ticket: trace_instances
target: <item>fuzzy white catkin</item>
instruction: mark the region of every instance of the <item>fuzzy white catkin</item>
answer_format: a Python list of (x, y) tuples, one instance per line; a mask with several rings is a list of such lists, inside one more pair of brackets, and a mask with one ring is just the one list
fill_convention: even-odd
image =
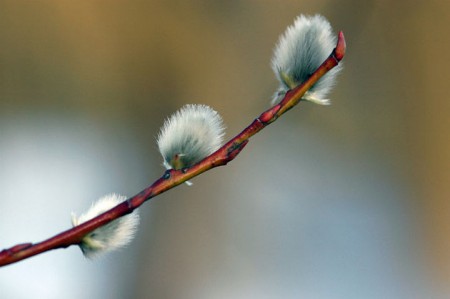
[(165, 121), (157, 139), (157, 143), (161, 154), (164, 160), (163, 164), (168, 169), (180, 169), (192, 166), (214, 152), (222, 145), (224, 134), (224, 125), (221, 116), (214, 110), (208, 106), (197, 104), (189, 104), (184, 106)]
[[(273, 97), (272, 104), (276, 104), (283, 98), (287, 91), (304, 82), (321, 64), (331, 53), (336, 44), (337, 38), (333, 32), (330, 23), (321, 15), (308, 16), (300, 15), (295, 20), (293, 25), (289, 26), (285, 32), (280, 38), (275, 48), (272, 60), (272, 68), (275, 73), (280, 85)], [(334, 84), (337, 73), (343, 68), (341, 63), (327, 73), (313, 86), (304, 94), (303, 99), (324, 105), (330, 104), (329, 100), (324, 98), (327, 95)]]
[[(124, 246), (128, 244), (134, 236), (139, 223), (139, 216), (136, 210), (132, 213), (121, 217), (91, 232), (84, 237), (80, 245), (79, 245), (85, 257), (89, 258), (93, 258), (101, 254)], [(103, 197), (93, 204), (87, 212), (78, 217), (72, 212), (72, 224), (74, 227), (83, 223), (105, 212), (126, 200), (126, 197), (115, 194), (111, 194)]]

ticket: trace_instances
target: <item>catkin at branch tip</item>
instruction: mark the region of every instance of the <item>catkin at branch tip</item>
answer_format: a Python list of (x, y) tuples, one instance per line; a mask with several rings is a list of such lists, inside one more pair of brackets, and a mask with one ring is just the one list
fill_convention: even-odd
[[(272, 68), (280, 84), (278, 89), (273, 96), (272, 104), (276, 104), (283, 98), (287, 91), (303, 83), (320, 65), (331, 53), (336, 43), (337, 38), (333, 32), (330, 23), (321, 15), (308, 16), (300, 15), (295, 20), (293, 25), (289, 26), (279, 40), (275, 48), (272, 60)], [(330, 102), (325, 98), (333, 86), (335, 81), (336, 76), (342, 68), (341, 63), (325, 75), (304, 94), (303, 99), (327, 106)]]

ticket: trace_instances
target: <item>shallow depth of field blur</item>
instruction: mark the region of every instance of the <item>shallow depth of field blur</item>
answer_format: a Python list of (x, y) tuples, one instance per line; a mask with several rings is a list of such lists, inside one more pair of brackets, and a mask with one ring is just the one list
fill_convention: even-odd
[(345, 32), (348, 48), (343, 71), (330, 97), (334, 103), (329, 108), (304, 102), (254, 137), (234, 162), (193, 179), (193, 187), (183, 185), (152, 200), (139, 209), (142, 220), (136, 237), (128, 247), (93, 261), (85, 260), (78, 247), (49, 252), (0, 269), (1, 298), (315, 298), (448, 298), (450, 294), (450, 179), (449, 98), (450, 2), (435, 0), (411, 4), (407, 1), (255, 1), (55, 1), (0, 1), (0, 249), (27, 241), (38, 242), (70, 227), (70, 212), (82, 213), (99, 197), (112, 192), (133, 196), (163, 174), (162, 161), (154, 140), (165, 118), (186, 103), (204, 103), (219, 111), (227, 125), (227, 139), (238, 133), (266, 108), (277, 85), (269, 63), (277, 38), (298, 14), (321, 14), (328, 18), (335, 30)]

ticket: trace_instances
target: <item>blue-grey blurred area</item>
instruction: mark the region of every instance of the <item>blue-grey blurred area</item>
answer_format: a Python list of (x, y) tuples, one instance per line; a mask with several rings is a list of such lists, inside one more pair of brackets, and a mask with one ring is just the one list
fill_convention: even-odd
[(329, 19), (334, 29), (345, 32), (348, 48), (343, 71), (330, 97), (333, 103), (329, 108), (303, 102), (252, 139), (243, 152), (231, 163), (195, 178), (191, 187), (183, 185), (148, 202), (138, 210), (142, 218), (137, 236), (128, 247), (93, 261), (84, 259), (78, 247), (51, 251), (0, 269), (0, 297), (5, 299), (40, 298), (259, 298), (364, 299), (393, 298), (450, 298), (450, 252), (450, 104), (448, 100), (450, 34), (450, 2), (435, 0), (419, 2), (399, 1), (267, 1), (163, 1), (0, 1), (0, 249), (24, 242), (39, 242), (70, 227), (70, 213), (82, 214), (98, 197), (114, 192), (132, 197), (163, 174), (162, 160), (154, 140), (165, 118), (186, 103), (206, 103), (221, 113), (227, 125), (227, 138), (231, 138), (267, 108), (277, 84), (269, 63), (277, 38), (298, 14), (321, 14)]

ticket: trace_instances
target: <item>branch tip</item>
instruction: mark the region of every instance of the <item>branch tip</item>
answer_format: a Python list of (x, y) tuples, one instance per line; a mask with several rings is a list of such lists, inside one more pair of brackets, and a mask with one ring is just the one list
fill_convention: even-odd
[(336, 47), (334, 51), (334, 55), (337, 60), (340, 61), (342, 60), (345, 54), (346, 50), (346, 43), (345, 39), (344, 34), (341, 30), (338, 35), (338, 39)]

